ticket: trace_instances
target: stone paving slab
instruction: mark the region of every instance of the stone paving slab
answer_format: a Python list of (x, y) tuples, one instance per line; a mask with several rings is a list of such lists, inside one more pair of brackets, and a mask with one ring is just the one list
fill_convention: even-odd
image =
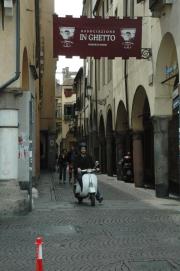
[(50, 189), (52, 183), (50, 174), (45, 174), (41, 176), (39, 191), (40, 197), (35, 202), (35, 209), (29, 215), (23, 216), (9, 217), (5, 220), (0, 220), (0, 242), (1, 246), (0, 255), (0, 270), (13, 271), (35, 270), (35, 247), (34, 243), (37, 236), (42, 236), (44, 240), (43, 251), (43, 257), (44, 271), (83, 271), (94, 270), (113, 271), (117, 270), (126, 271), (176, 271), (180, 271), (180, 210), (169, 201), (170, 207), (165, 206), (161, 209), (161, 203), (157, 202), (152, 192), (140, 190), (138, 196), (132, 184), (125, 184), (121, 182), (115, 184), (103, 176), (99, 176), (101, 179), (100, 186), (105, 198), (104, 202), (92, 208), (87, 200), (79, 205), (73, 197), (72, 190), (72, 186), (68, 184), (63, 185), (58, 183), (58, 179), (56, 173), (54, 176), (54, 182), (56, 194), (56, 198), (51, 196)]

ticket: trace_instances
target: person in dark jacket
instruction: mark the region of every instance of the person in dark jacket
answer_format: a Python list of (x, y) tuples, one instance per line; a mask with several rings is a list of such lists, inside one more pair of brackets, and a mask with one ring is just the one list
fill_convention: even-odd
[(61, 154), (60, 152), (60, 154), (58, 158), (59, 175), (59, 181), (62, 181), (62, 177), (63, 177), (63, 181), (65, 184), (66, 180), (66, 176), (67, 160), (67, 152), (64, 148)]
[(71, 147), (71, 149), (67, 154), (67, 158), (69, 169), (69, 183), (73, 182), (72, 181), (72, 177), (74, 168), (74, 162), (77, 155), (76, 149), (75, 148), (73, 144)]
[[(82, 179), (82, 174), (81, 170), (86, 169), (91, 169), (95, 167), (95, 164), (92, 157), (91, 156), (87, 154), (87, 146), (84, 142), (80, 144), (80, 153), (76, 158), (74, 162), (74, 170), (76, 178), (80, 185), (82, 191), (83, 186)], [(102, 202), (103, 198), (99, 191), (99, 189), (97, 189), (96, 199), (100, 202)]]

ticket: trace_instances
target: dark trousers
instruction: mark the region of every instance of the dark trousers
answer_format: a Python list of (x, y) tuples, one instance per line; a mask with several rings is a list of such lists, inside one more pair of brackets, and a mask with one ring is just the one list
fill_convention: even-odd
[(69, 167), (69, 183), (71, 181), (73, 174), (73, 166), (70, 162)]
[(62, 176), (63, 178), (64, 183), (66, 180), (66, 165), (60, 165), (59, 168), (59, 180), (62, 180)]

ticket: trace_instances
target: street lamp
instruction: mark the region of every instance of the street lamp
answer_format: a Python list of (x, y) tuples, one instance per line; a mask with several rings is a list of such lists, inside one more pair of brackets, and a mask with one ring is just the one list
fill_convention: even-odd
[[(92, 97), (92, 93), (93, 87), (91, 85), (87, 85), (86, 88), (86, 92), (87, 90), (86, 95), (89, 99), (90, 98)], [(106, 103), (106, 98), (102, 99), (96, 99), (98, 100), (94, 99), (91, 99), (92, 102), (97, 102), (97, 104), (102, 105), (104, 105), (105, 107)]]
[(93, 87), (91, 85), (87, 85), (86, 88), (86, 95), (89, 99), (92, 95), (92, 93)]

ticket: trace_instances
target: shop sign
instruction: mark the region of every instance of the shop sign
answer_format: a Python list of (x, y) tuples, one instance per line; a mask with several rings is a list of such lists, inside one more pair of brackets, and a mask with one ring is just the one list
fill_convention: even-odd
[(142, 18), (132, 19), (128, 18), (120, 19), (113, 17), (106, 19), (100, 17), (92, 18), (88, 18), (84, 16), (78, 18), (74, 18), (71, 16), (67, 16), (63, 18), (54, 15), (53, 20), (53, 31), (54, 53), (54, 57), (57, 57), (59, 55), (63, 55), (67, 57), (78, 56), (82, 58), (91, 57), (97, 58), (106, 57), (110, 59), (117, 57), (122, 57), (123, 59), (127, 59), (130, 57), (135, 57), (139, 59), (141, 58), (141, 50), (142, 28)]

